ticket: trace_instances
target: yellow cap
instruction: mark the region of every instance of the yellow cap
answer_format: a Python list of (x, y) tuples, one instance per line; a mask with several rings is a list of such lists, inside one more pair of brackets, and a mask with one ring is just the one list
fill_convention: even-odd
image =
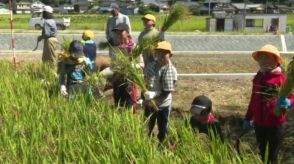
[(172, 56), (172, 48), (170, 43), (166, 41), (162, 41), (158, 43), (156, 48), (154, 49), (160, 50), (164, 50), (169, 51)]
[(83, 32), (83, 36), (92, 40), (94, 39), (94, 32), (90, 30), (87, 30)]
[(156, 17), (155, 16), (150, 14), (148, 14), (144, 15), (144, 17), (142, 19), (152, 20), (155, 24), (156, 22)]
[(282, 59), (278, 50), (277, 47), (276, 47), (272, 45), (268, 44), (264, 46), (260, 49), (252, 53), (252, 56), (256, 61), (258, 56), (261, 52), (262, 53), (269, 55), (273, 55), (275, 58), (277, 63), (280, 65), (282, 64)]

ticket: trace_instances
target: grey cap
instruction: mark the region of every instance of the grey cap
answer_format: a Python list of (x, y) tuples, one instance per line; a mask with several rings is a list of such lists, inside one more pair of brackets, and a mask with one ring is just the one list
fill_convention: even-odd
[(119, 5), (116, 3), (111, 3), (110, 6), (110, 8), (115, 9), (119, 9)]

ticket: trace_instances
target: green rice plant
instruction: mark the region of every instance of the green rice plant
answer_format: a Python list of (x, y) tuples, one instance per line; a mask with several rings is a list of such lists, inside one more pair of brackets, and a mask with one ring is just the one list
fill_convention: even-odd
[(61, 50), (66, 51), (68, 51), (70, 46), (70, 42), (71, 43), (73, 39), (68, 39), (64, 37), (63, 36), (63, 40), (60, 44)]
[[(284, 66), (287, 78), (285, 83), (281, 88), (280, 86), (278, 97), (282, 97), (283, 98), (287, 97), (292, 93), (294, 86), (294, 56), (291, 61), (288, 64), (287, 60), (285, 63), (284, 61)], [(278, 117), (279, 116), (282, 114), (282, 110), (276, 107), (275, 109), (275, 113)]]
[(279, 95), (281, 97), (285, 97), (289, 96), (292, 92), (294, 87), (294, 56), (290, 62), (286, 64), (285, 69), (287, 77), (287, 79), (284, 86), (281, 89)]
[(56, 79), (54, 75), (50, 75), (50, 66), (48, 66), (48, 73), (41, 64), (29, 65), (24, 68), (16, 71), (9, 62), (0, 61), (0, 72), (1, 76), (0, 87), (0, 163), (118, 163), (161, 163), (230, 163), (234, 164), (241, 163), (261, 163), (258, 156), (250, 153), (245, 155), (242, 162), (235, 151), (228, 143), (219, 143), (218, 141), (205, 139), (198, 133), (194, 133), (190, 127), (187, 127), (182, 119), (173, 116), (170, 121), (170, 131), (162, 148), (158, 148), (158, 143), (156, 138), (147, 136), (147, 123), (144, 119), (143, 113), (134, 116), (131, 110), (122, 111), (118, 111), (105, 99), (97, 99), (89, 102), (83, 98), (72, 100), (66, 99), (59, 94), (50, 97), (49, 91), (51, 86), (45, 87), (39, 78), (45, 78), (50, 83), (55, 83)]
[(132, 52), (132, 57), (136, 59), (137, 58), (141, 55), (143, 51), (150, 50), (154, 50), (156, 48), (157, 44), (160, 40), (159, 36), (155, 37), (149, 38), (147, 38), (142, 41), (138, 43)]
[(170, 11), (168, 16), (166, 17), (162, 26), (161, 31), (165, 31), (164, 32), (168, 30), (171, 26), (175, 24), (177, 21), (182, 20), (188, 15), (188, 11), (189, 11), (184, 5), (176, 4), (174, 5), (173, 5)]

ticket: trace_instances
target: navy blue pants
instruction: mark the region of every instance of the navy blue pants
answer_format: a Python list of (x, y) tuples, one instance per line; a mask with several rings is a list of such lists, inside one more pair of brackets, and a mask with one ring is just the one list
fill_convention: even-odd
[(268, 163), (277, 163), (278, 155), (278, 153), (282, 144), (285, 127), (286, 126), (274, 127), (269, 127), (271, 128), (255, 125), (255, 129), (256, 139), (258, 143), (261, 157), (264, 162), (265, 160), (266, 148), (268, 144)]
[(149, 130), (148, 135), (152, 135), (151, 134), (157, 120), (157, 124), (159, 132), (157, 136), (160, 142), (163, 142), (166, 136), (168, 129), (168, 124), (171, 108), (171, 106), (163, 107), (159, 107), (159, 111), (157, 111), (154, 109), (148, 106), (145, 106), (145, 117), (150, 117), (149, 119), (148, 126)]

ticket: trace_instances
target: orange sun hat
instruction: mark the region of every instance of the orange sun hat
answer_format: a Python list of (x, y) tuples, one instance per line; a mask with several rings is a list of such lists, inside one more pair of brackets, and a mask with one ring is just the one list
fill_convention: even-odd
[(278, 49), (276, 49), (278, 48), (272, 45), (268, 44), (264, 46), (260, 49), (252, 53), (252, 56), (256, 61), (258, 57), (261, 53), (274, 56), (276, 60), (276, 61), (280, 66), (282, 63), (282, 59)]

